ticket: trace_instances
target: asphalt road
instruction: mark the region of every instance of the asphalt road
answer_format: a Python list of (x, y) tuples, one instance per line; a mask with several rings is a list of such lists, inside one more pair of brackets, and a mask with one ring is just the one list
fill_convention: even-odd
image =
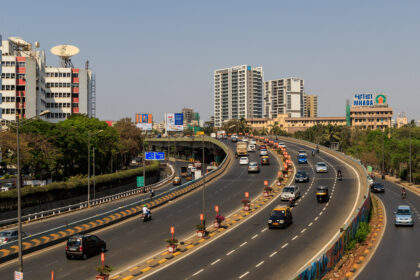
[[(371, 260), (357, 278), (361, 280), (368, 279), (420, 279), (420, 197), (407, 190), (407, 197), (404, 201), (401, 197), (401, 188), (397, 185), (393, 183), (378, 179), (374, 181), (382, 182), (385, 186), (385, 193), (377, 194), (385, 205), (387, 225), (381, 242)], [(414, 227), (394, 227), (394, 213), (399, 205), (408, 205), (412, 208), (414, 221)]]
[[(202, 191), (198, 190), (180, 198), (153, 211), (153, 221), (146, 223), (141, 222), (138, 217), (132, 218), (115, 225), (100, 230), (95, 234), (107, 241), (106, 263), (116, 268), (116, 271), (129, 267), (132, 263), (136, 263), (139, 259), (143, 259), (163, 250), (166, 244), (163, 240), (170, 237), (170, 226), (175, 226), (175, 237), (181, 241), (195, 232), (195, 225), (200, 222), (199, 217), (202, 210)], [(271, 165), (262, 167), (261, 173), (248, 175), (246, 166), (241, 166), (237, 163), (219, 179), (206, 185), (205, 192), (206, 214), (210, 216), (207, 220), (211, 223), (214, 218), (214, 205), (219, 205), (221, 215), (226, 215), (241, 206), (240, 202), (244, 196), (244, 192), (249, 192), (251, 199), (261, 193), (264, 180), (274, 180), (279, 169), (277, 161), (273, 160)], [(100, 256), (94, 256), (86, 260), (67, 260), (65, 256), (65, 244), (64, 243), (33, 253), (24, 257), (24, 267), (25, 279), (49, 279), (51, 271), (55, 271), (55, 279), (94, 279), (96, 272), (95, 268), (100, 264)], [(17, 261), (15, 261), (0, 265), (0, 275), (12, 278), (13, 272), (17, 267)], [(250, 155), (251, 161), (259, 159), (258, 153), (254, 153)], [(227, 144), (231, 147), (235, 147), (228, 141)]]
[[(301, 189), (302, 197), (292, 211), (293, 215), (293, 224), (286, 229), (272, 230), (268, 229), (267, 222), (270, 212), (274, 206), (281, 203), (279, 198), (264, 209), (220, 238), (213, 241), (212, 243), (148, 277), (148, 279), (290, 279), (294, 273), (307, 264), (338, 231), (354, 208), (354, 204), (357, 198), (358, 182), (355, 173), (347, 166), (322, 152), (314, 157), (310, 155), (308, 148), (304, 148), (308, 153), (309, 165), (297, 165), (297, 151), (303, 147), (288, 143), (287, 147), (298, 170), (306, 170), (311, 176), (310, 182), (297, 184)], [(318, 185), (328, 186), (332, 195), (329, 203), (317, 203), (315, 193)], [(316, 161), (325, 161), (329, 166), (329, 172), (325, 174), (318, 174), (314, 173)], [(336, 181), (336, 173), (334, 168), (340, 168), (343, 173), (343, 181)]]
[[(132, 196), (100, 205), (88, 209), (86, 208), (81, 210), (75, 211), (54, 217), (51, 217), (43, 220), (35, 221), (23, 225), (23, 231), (29, 234), (35, 234), (43, 232), (48, 230), (54, 228), (70, 224), (74, 222), (82, 220), (117, 208), (143, 199), (149, 197), (149, 193), (145, 193)], [(166, 191), (173, 187), (172, 181), (161, 187), (155, 191), (155, 195), (165, 191)], [(185, 165), (188, 163), (176, 161), (175, 164), (171, 163), (174, 167), (175, 171), (179, 173), (180, 167)], [(182, 177), (182, 183), (185, 183), (185, 179)], [(135, 179), (132, 184), (135, 186)]]

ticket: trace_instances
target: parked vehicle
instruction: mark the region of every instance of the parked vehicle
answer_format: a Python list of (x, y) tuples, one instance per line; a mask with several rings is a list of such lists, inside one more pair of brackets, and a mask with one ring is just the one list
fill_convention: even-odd
[(414, 223), (413, 214), (411, 210), (410, 206), (406, 205), (399, 205), (396, 212), (394, 212), (395, 216), (395, 226), (414, 226)]
[(70, 237), (67, 242), (66, 249), (66, 255), (68, 259), (75, 258), (79, 258), (86, 259), (90, 256), (98, 254), (106, 250), (106, 242), (95, 235), (89, 235), (77, 234)]

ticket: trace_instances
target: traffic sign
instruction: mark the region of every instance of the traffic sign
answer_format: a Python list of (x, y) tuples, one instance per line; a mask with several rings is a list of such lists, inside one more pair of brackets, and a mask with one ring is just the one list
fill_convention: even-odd
[(15, 271), (14, 272), (14, 280), (23, 280), (23, 272)]
[(137, 187), (144, 187), (144, 177), (142, 176), (137, 176)]
[(146, 152), (145, 155), (145, 159), (148, 160), (165, 160), (165, 153), (163, 152)]
[(145, 155), (145, 159), (148, 160), (154, 160), (155, 158), (155, 152), (146, 152)]

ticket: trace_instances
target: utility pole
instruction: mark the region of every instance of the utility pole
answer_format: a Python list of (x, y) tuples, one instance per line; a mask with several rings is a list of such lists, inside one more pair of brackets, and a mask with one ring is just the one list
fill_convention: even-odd
[(206, 230), (206, 215), (205, 198), (205, 171), (204, 164), (205, 160), (204, 141), (204, 134), (202, 137), (202, 173), (203, 183), (202, 192), (203, 210), (202, 208), (203, 214), (203, 220), (204, 230)]
[(96, 185), (95, 170), (95, 145), (93, 148), (93, 185), (94, 201), (96, 198)]
[(410, 123), (409, 130), (409, 183), (412, 183), (412, 153), (411, 135), (411, 125)]
[(145, 147), (145, 142), (147, 134), (147, 131), (146, 134), (143, 140), (142, 148), (143, 150), (143, 180), (144, 186), (142, 187), (146, 187), (146, 157), (145, 152), (146, 154)]
[(90, 146), (91, 146), (90, 142), (91, 134), (89, 130), (88, 133), (88, 199), (87, 197), (88, 208), (90, 205), (90, 172), (91, 174), (90, 167)]
[(20, 117), (21, 116), (17, 115), (17, 121), (16, 119), (17, 125), (16, 127), (17, 131), (17, 184), (18, 206), (18, 271), (23, 273), (23, 262), (22, 241), (22, 223), (21, 218), (22, 214), (21, 209), (21, 178), (20, 157), (20, 142), (19, 135)]

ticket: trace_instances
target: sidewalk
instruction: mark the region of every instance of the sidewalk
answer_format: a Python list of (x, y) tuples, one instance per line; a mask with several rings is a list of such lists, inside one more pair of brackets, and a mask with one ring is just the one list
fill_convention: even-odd
[[(403, 181), (402, 182), (400, 178), (396, 178), (393, 176), (386, 175), (385, 178), (385, 180), (391, 182), (400, 186), (400, 187), (404, 187), (407, 189), (420, 196), (420, 185), (412, 184)], [(373, 172), (376, 178), (381, 178), (381, 174), (377, 172)]]

